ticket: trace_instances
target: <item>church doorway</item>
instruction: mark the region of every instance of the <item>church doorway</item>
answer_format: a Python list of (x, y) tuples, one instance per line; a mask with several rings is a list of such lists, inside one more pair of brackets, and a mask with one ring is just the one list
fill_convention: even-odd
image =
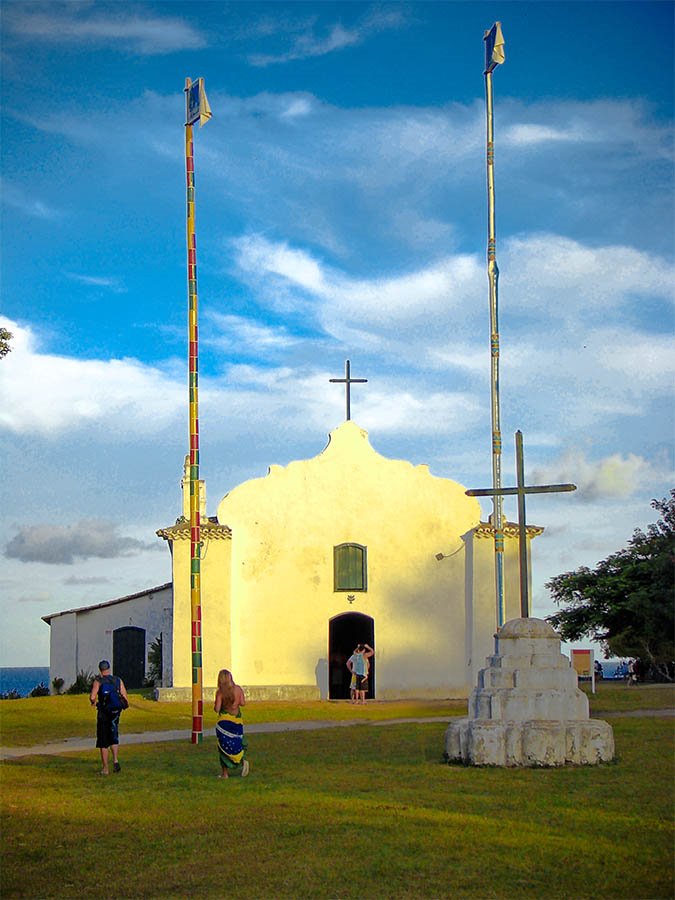
[[(340, 614), (329, 621), (329, 699), (349, 699), (350, 695), (349, 689), (351, 677), (346, 665), (347, 661), (358, 643), (367, 643), (374, 648), (374, 619), (358, 612)], [(368, 699), (373, 699), (375, 695), (375, 657), (370, 657), (370, 671)]]
[(145, 676), (145, 629), (132, 626), (125, 626), (113, 631), (113, 674), (122, 678), (127, 688), (137, 688), (142, 687)]

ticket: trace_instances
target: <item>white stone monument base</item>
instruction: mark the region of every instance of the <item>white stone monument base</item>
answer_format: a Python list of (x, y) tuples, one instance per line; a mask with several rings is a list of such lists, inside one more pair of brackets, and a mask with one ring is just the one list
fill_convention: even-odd
[(514, 766), (562, 766), (567, 764), (590, 765), (611, 761), (614, 756), (614, 740), (611, 725), (601, 720), (589, 719), (587, 696), (577, 687), (577, 678), (568, 658), (560, 652), (560, 637), (546, 621), (534, 618), (521, 618), (506, 622), (495, 635), (495, 654), (487, 658), (487, 666), (479, 672), (476, 686), (469, 699), (469, 716), (449, 723), (445, 738), (445, 754), (449, 762), (461, 762), (472, 765)]
[(562, 766), (566, 764), (589, 765), (611, 761), (614, 756), (614, 740), (611, 726), (606, 721), (590, 719), (583, 721), (531, 721), (498, 722), (463, 718), (451, 722), (446, 732), (445, 750), (448, 761), (465, 763), (478, 766), (487, 765), (507, 767), (522, 766)]

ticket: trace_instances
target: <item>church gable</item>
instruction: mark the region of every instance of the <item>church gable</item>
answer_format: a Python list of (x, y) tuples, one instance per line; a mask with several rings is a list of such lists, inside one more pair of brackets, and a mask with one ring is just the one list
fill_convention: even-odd
[[(251, 518), (257, 523), (267, 517), (286, 522), (288, 528), (304, 530), (300, 509), (314, 521), (334, 522), (335, 511), (340, 509), (342, 526), (357, 530), (365, 525), (364, 518), (375, 519), (380, 528), (386, 527), (381, 517), (385, 509), (392, 515), (409, 515), (412, 508), (424, 507), (424, 518), (435, 514), (453, 522), (453, 532), (459, 536), (478, 524), (480, 519), (480, 507), (476, 500), (466, 496), (462, 485), (431, 475), (427, 465), (414, 465), (408, 461), (387, 459), (372, 448), (365, 430), (347, 420), (331, 433), (327, 447), (318, 455), (308, 460), (295, 461), (284, 467), (272, 465), (266, 477), (245, 482), (226, 495), (218, 507), (217, 521), (234, 529)], [(369, 503), (377, 501), (377, 509), (369, 510)], [(403, 520), (400, 525), (405, 529), (407, 520)], [(254, 510), (256, 515), (249, 517), (249, 512)]]
[[(462, 552), (440, 564), (436, 556), (463, 549), (462, 537), (480, 522), (480, 508), (476, 499), (467, 497), (461, 484), (430, 475), (428, 467), (383, 457), (370, 446), (367, 433), (348, 420), (332, 432), (326, 449), (314, 458), (271, 467), (266, 477), (246, 482), (230, 492), (219, 504), (217, 520), (232, 529), (231, 604), (233, 666), (247, 685), (280, 683), (302, 685), (316, 683), (316, 669), (328, 652), (329, 622), (344, 614), (359, 614), (372, 623), (378, 647), (378, 680), (381, 695), (388, 681), (400, 694), (401, 666), (406, 666), (407, 690), (420, 695), (432, 684), (449, 683), (448, 653), (455, 655), (456, 680), (464, 684), (464, 560)], [(445, 648), (436, 661), (412, 674), (406, 661), (439, 642), (440, 634)], [(444, 674), (429, 671), (440, 665)]]

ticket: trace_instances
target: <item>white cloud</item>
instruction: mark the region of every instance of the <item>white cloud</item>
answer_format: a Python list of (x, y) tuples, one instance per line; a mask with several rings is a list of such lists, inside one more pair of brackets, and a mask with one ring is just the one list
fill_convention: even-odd
[(2, 317), (0, 321), (13, 335), (12, 350), (0, 365), (0, 426), (11, 432), (54, 434), (69, 428), (80, 428), (86, 425), (104, 425), (113, 433), (149, 432), (157, 430), (175, 420), (182, 412), (185, 391), (181, 384), (171, 381), (158, 369), (135, 360), (85, 360), (40, 353), (32, 330)]
[[(518, 343), (508, 348), (507, 364), (518, 382), (531, 382), (532, 372), (550, 370), (552, 380), (590, 374), (589, 385), (619, 377), (631, 394), (649, 386), (662, 391), (673, 369), (672, 341), (666, 336), (641, 333), (637, 327), (610, 328), (606, 324), (611, 313), (634, 302), (635, 295), (653, 297), (668, 304), (675, 281), (675, 268), (663, 259), (629, 248), (588, 246), (557, 235), (532, 235), (507, 240), (503, 264), (509, 275), (501, 278), (501, 295), (506, 297), (510, 317), (525, 311), (529, 319), (518, 323)], [(476, 374), (485, 369), (484, 356), (473, 338), (480, 332), (487, 308), (485, 265), (477, 255), (454, 254), (418, 270), (393, 276), (358, 279), (321, 261), (310, 253), (254, 234), (234, 241), (237, 262), (243, 275), (262, 296), (282, 295), (287, 309), (294, 298), (298, 309), (311, 310), (326, 331), (341, 340), (366, 348), (399, 346), (408, 360), (416, 355), (434, 367), (445, 364)], [(634, 401), (615, 391), (610, 404), (626, 411)]]
[(114, 293), (125, 293), (127, 290), (118, 278), (107, 276), (93, 276), (69, 272), (65, 272), (66, 277), (86, 286), (104, 288), (108, 289)]
[(402, 326), (416, 321), (420, 329), (429, 333), (439, 317), (445, 317), (448, 311), (477, 296), (477, 284), (483, 282), (484, 274), (475, 257), (464, 255), (450, 257), (426, 268), (399, 276), (368, 279), (356, 279), (321, 263), (305, 251), (293, 249), (284, 244), (273, 243), (261, 236), (249, 236), (235, 242), (238, 264), (243, 272), (253, 276), (258, 283), (266, 276), (280, 277), (286, 283), (323, 301), (316, 314), (329, 332), (339, 337), (360, 335), (363, 339), (371, 331), (386, 334), (393, 331), (399, 333)]
[(402, 9), (391, 8), (387, 10), (381, 9), (374, 9), (365, 16), (353, 28), (348, 28), (339, 23), (332, 24), (323, 35), (316, 35), (314, 22), (309, 22), (302, 34), (295, 36), (289, 49), (281, 53), (272, 54), (258, 53), (249, 55), (248, 60), (251, 65), (260, 67), (322, 56), (360, 44), (372, 35), (387, 30), (400, 27), (404, 21), (404, 13)]
[(535, 309), (554, 314), (556, 319), (574, 317), (583, 311), (584, 317), (599, 313), (604, 319), (608, 309), (625, 304), (636, 294), (657, 297), (672, 302), (675, 282), (675, 267), (672, 262), (649, 253), (625, 246), (604, 246), (590, 247), (564, 236), (552, 234), (532, 234), (508, 239), (499, 258), (502, 273), (500, 284), (503, 292), (509, 291), (509, 303), (516, 308)]
[(528, 104), (515, 100), (508, 100), (500, 103), (500, 120), (503, 124), (497, 133), (497, 143), (507, 149), (511, 147), (520, 152), (528, 147), (535, 147), (552, 142), (556, 144), (556, 153), (563, 150), (562, 143), (590, 149), (604, 145), (611, 147), (615, 156), (611, 163), (616, 165), (616, 153), (634, 149), (641, 157), (672, 159), (672, 123), (650, 121), (650, 111), (645, 101), (630, 99), (602, 99), (584, 102), (576, 101), (562, 101)]
[(311, 98), (299, 96), (289, 100), (288, 104), (281, 114), (281, 118), (286, 119), (293, 119), (302, 118), (311, 114), (314, 109), (314, 105)]
[(470, 430), (479, 422), (481, 411), (479, 402), (470, 393), (437, 391), (420, 395), (404, 390), (397, 390), (385, 392), (370, 390), (365, 399), (359, 403), (359, 419), (368, 422), (368, 428), (375, 434), (413, 434), (420, 437), (424, 435), (463, 434)]
[(287, 349), (298, 343), (300, 339), (293, 336), (285, 326), (272, 327), (263, 323), (252, 319), (234, 315), (226, 315), (214, 312), (207, 312), (206, 316), (218, 330), (218, 334), (205, 339), (202, 343), (221, 347), (234, 355), (244, 351), (270, 351)]
[(0, 186), (2, 194), (2, 201), (13, 208), (18, 210), (28, 217), (48, 221), (54, 221), (63, 217), (64, 212), (37, 198), (28, 194), (15, 185), (9, 183), (7, 179), (3, 177), (0, 181)]
[(71, 526), (48, 524), (38, 524), (21, 528), (7, 544), (4, 551), (5, 557), (27, 563), (34, 562), (58, 565), (72, 565), (75, 561), (93, 558), (112, 559), (136, 554), (149, 548), (148, 544), (130, 537), (121, 536), (118, 532), (118, 527), (111, 522), (96, 521), (83, 521)]
[(122, 12), (98, 12), (95, 7), (70, 3), (55, 3), (51, 4), (15, 4), (5, 10), (3, 17), (7, 30), (18, 37), (63, 45), (67, 43), (84, 45), (99, 44), (117, 45), (142, 55), (154, 55), (204, 47), (207, 41), (190, 25), (180, 18), (159, 17), (131, 12), (128, 7)]
[(271, 242), (259, 235), (252, 235), (238, 239), (234, 243), (237, 253), (237, 263), (244, 271), (258, 276), (263, 275), (281, 276), (301, 288), (320, 295), (326, 292), (325, 276), (319, 263), (305, 251), (291, 249), (287, 244)]
[(512, 144), (516, 146), (528, 145), (554, 141), (568, 141), (578, 139), (578, 135), (572, 132), (567, 132), (563, 130), (544, 125), (528, 124), (523, 123), (511, 126), (505, 130), (501, 138), (506, 144)]
[(533, 483), (566, 483), (571, 482), (577, 484), (579, 500), (584, 502), (629, 497), (654, 480), (656, 473), (652, 464), (643, 457), (632, 453), (625, 455), (618, 453), (596, 460), (589, 460), (584, 453), (578, 450), (569, 450), (558, 460), (546, 466), (535, 469), (533, 473)]

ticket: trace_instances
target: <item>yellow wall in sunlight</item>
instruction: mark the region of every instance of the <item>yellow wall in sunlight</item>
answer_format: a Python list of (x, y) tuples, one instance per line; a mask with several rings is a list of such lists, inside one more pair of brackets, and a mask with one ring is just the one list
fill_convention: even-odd
[[(451, 689), (465, 691), (468, 685), (465, 645), (465, 545), (462, 537), (480, 521), (480, 505), (456, 483), (430, 475), (427, 467), (384, 458), (371, 448), (366, 432), (349, 420), (331, 433), (329, 444), (319, 456), (283, 467), (271, 466), (268, 476), (243, 483), (226, 496), (218, 506), (218, 521), (232, 528), (231, 592), (232, 666), (240, 683), (252, 686), (278, 684), (304, 686), (320, 695), (320, 674), (327, 666), (329, 619), (347, 612), (362, 612), (375, 619), (376, 697), (447, 696)], [(333, 547), (348, 541), (367, 547), (367, 592), (335, 592), (334, 588)], [(439, 551), (449, 556), (440, 561), (434, 557)]]
[[(202, 682), (204, 686), (215, 686), (219, 669), (230, 666), (231, 654), (230, 605), (229, 601), (231, 540), (229, 530), (209, 521), (206, 515), (206, 495), (204, 483), (200, 480), (199, 485), (202, 548), (201, 563), (202, 646), (203, 660)], [(186, 458), (182, 487), (183, 503), (183, 521), (158, 533), (171, 542), (173, 583), (173, 626), (171, 651), (172, 656), (173, 686), (192, 686), (191, 632), (190, 561), (189, 496), (189, 469)], [(210, 702), (210, 697), (205, 697), (205, 703)]]
[[(329, 653), (329, 623), (346, 613), (361, 613), (374, 620), (375, 671), (374, 692), (378, 699), (414, 697), (437, 698), (467, 696), (492, 649), (495, 628), (494, 555), (489, 529), (480, 523), (480, 506), (457, 482), (432, 476), (427, 467), (385, 458), (371, 447), (367, 433), (349, 420), (334, 430), (324, 451), (314, 458), (270, 468), (267, 476), (245, 482), (226, 495), (218, 506), (217, 520), (207, 520), (205, 490), (200, 488), (204, 547), (202, 562), (203, 674), (205, 709), (220, 668), (227, 667), (252, 698), (317, 698), (330, 696)], [(189, 527), (185, 521), (161, 532), (173, 545), (174, 590), (173, 685), (187, 690), (191, 682), (190, 654)], [(334, 547), (346, 542), (364, 546), (367, 554), (367, 590), (337, 591), (334, 582)], [(518, 616), (518, 543), (507, 535), (505, 569), (507, 619)]]

